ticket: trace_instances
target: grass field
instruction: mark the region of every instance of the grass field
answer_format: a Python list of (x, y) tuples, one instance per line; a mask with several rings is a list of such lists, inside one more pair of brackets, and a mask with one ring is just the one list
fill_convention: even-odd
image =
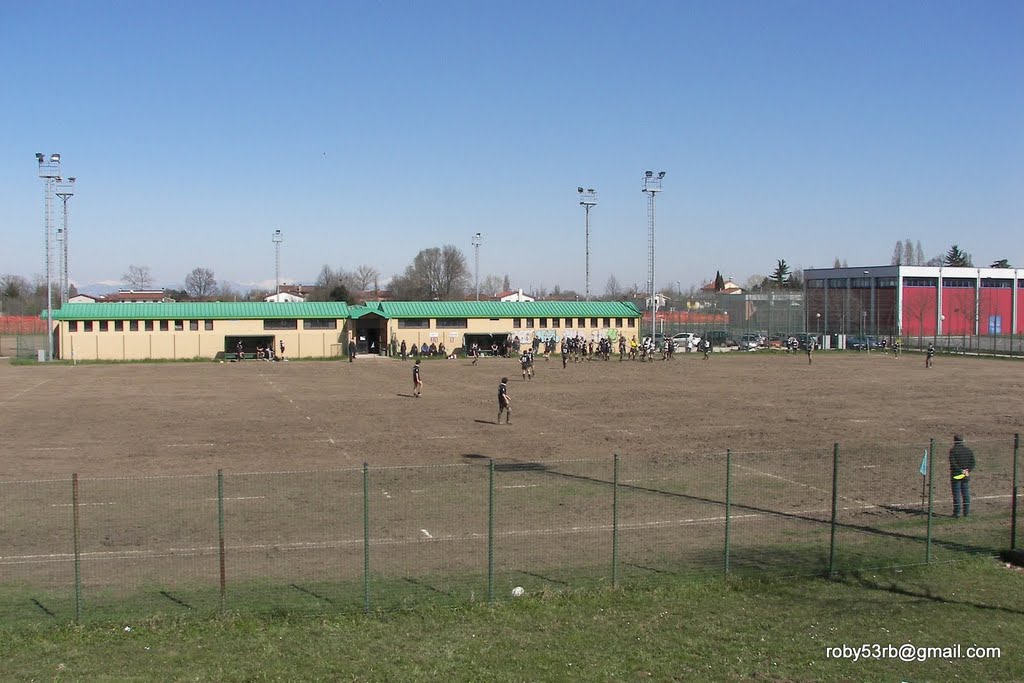
[[(566, 680), (937, 681), (941, 680), (1018, 681), (1024, 678), (1021, 644), (1024, 640), (1024, 574), (985, 557), (951, 564), (848, 574), (837, 579), (691, 580), (627, 590), (594, 589), (532, 594), (494, 606), (428, 607), (372, 615), (235, 615), (222, 618), (183, 616), (107, 622), (85, 626), (29, 625), (0, 627), (0, 653), (4, 679), (15, 680), (402, 680), (562, 681)], [(839, 659), (827, 656), (827, 647), (900, 644), (918, 647), (1000, 647), (1000, 656), (983, 659), (931, 658), (925, 661)]]

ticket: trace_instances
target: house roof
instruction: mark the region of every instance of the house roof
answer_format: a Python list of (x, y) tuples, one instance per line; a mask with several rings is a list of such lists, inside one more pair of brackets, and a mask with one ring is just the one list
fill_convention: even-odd
[(268, 319), (299, 318), (344, 319), (349, 317), (348, 305), (343, 302), (182, 302), (178, 303), (112, 303), (101, 306), (83, 303), (69, 303), (54, 312), (53, 319), (58, 320), (82, 320), (209, 319)]
[(627, 302), (529, 301), (521, 302), (478, 301), (418, 301), (414, 302), (381, 302), (378, 306), (386, 318), (435, 318), (439, 317), (468, 318), (560, 317), (638, 317), (642, 314), (634, 304)]

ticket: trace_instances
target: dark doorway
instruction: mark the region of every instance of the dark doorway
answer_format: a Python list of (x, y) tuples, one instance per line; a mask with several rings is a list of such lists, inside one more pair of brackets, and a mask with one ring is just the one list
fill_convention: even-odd
[(275, 340), (274, 336), (265, 336), (225, 336), (225, 353), (237, 353), (238, 349), (238, 342), (241, 341), (242, 345), (242, 352), (246, 354), (255, 354), (258, 348), (267, 348), (273, 346)]

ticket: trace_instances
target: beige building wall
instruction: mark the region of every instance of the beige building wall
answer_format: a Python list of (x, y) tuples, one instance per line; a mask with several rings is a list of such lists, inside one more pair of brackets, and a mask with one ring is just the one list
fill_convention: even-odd
[(534, 336), (540, 336), (543, 340), (554, 336), (558, 342), (565, 336), (581, 336), (589, 340), (610, 337), (614, 342), (621, 335), (640, 338), (638, 318), (557, 318), (531, 318), (470, 319), (466, 319), (466, 328), (439, 327), (437, 318), (426, 319), (428, 327), (409, 327), (410, 321), (406, 319), (392, 319), (387, 321), (387, 338), (394, 343), (394, 348), (399, 348), (404, 339), (408, 347), (415, 342), (418, 346), (444, 343), (448, 353), (464, 346), (465, 334), (496, 334), (509, 333), (513, 338), (517, 336), (524, 345), (531, 343)]
[(99, 331), (99, 321), (93, 321), (93, 331), (83, 331), (85, 321), (77, 321), (78, 332), (69, 332), (70, 321), (59, 321), (58, 348), (63, 359), (124, 361), (152, 359), (171, 360), (202, 358), (215, 359), (218, 353), (225, 351), (225, 338), (230, 337), (270, 337), (274, 338), (275, 352), (279, 354), (280, 340), (285, 342), (285, 358), (308, 358), (335, 357), (343, 355), (347, 320), (337, 320), (337, 329), (303, 329), (303, 321), (299, 318), (297, 330), (266, 330), (262, 319), (254, 320), (213, 320), (213, 330), (205, 330), (205, 321), (199, 321), (198, 330), (190, 330), (190, 320), (184, 320), (183, 330), (175, 330), (174, 321), (170, 321), (169, 330), (159, 331), (159, 321), (155, 321), (155, 331), (145, 331), (145, 321), (139, 321), (139, 331), (131, 331), (129, 321), (123, 321), (123, 330), (115, 330), (114, 321), (107, 321), (107, 331)]

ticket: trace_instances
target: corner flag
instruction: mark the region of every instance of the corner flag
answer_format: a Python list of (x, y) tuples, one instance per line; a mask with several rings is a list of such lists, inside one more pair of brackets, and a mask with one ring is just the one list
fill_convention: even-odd
[(928, 453), (927, 448), (924, 452), (919, 471), (922, 477), (927, 476), (928, 468)]

